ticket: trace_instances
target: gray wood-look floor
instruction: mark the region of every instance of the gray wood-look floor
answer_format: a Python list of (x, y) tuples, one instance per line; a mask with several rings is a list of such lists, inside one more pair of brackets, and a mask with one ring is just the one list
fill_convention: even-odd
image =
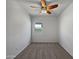
[(33, 43), (31, 44), (26, 48), (18, 55), (17, 55), (15, 59), (73, 59), (72, 56), (71, 56), (57, 43)]

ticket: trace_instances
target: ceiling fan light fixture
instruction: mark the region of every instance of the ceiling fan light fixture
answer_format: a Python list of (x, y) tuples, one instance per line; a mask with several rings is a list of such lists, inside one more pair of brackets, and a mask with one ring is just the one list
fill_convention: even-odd
[(46, 10), (42, 10), (41, 13), (47, 13), (47, 11)]

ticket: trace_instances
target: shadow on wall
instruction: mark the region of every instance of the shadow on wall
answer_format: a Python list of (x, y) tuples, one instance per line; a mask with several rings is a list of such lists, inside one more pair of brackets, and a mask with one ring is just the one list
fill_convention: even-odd
[(59, 43), (60, 43), (63, 48), (64, 46), (64, 49), (68, 51), (70, 54), (71, 55), (73, 56), (73, 4), (73, 3), (69, 5), (71, 6), (68, 6), (60, 16), (60, 38)]
[(7, 48), (6, 46), (7, 59), (12, 59), (21, 52), (24, 48), (30, 44), (31, 29), (31, 23), (29, 15), (24, 11), (26, 10), (22, 10), (24, 9), (14, 0), (7, 0), (7, 8), (6, 6), (7, 10), (6, 13), (7, 11), (7, 18), (6, 23), (7, 21), (6, 28), (7, 26), (6, 30), (7, 34), (6, 35), (6, 41), (7, 45), (6, 43)]

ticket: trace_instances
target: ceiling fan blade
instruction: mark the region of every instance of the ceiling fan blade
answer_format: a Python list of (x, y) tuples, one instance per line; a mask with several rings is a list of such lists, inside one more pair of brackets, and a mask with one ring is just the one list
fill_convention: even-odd
[(46, 0), (41, 0), (42, 9), (43, 8), (47, 7), (46, 6)]
[(51, 12), (49, 11), (47, 11), (47, 14), (51, 14)]
[(51, 4), (47, 6), (47, 10), (50, 10), (58, 7), (58, 4), (53, 4), (55, 5)]

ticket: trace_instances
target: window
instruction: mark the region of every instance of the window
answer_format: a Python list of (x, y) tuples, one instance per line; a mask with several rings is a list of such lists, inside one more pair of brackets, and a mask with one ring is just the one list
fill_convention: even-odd
[(42, 23), (35, 23), (35, 31), (40, 32), (41, 32), (43, 27)]

